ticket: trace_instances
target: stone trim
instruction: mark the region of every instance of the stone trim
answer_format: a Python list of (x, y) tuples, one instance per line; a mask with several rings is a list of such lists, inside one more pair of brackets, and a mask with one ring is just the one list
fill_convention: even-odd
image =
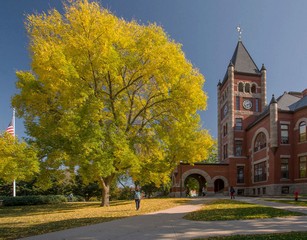
[(223, 177), (225, 176), (217, 175), (219, 176), (214, 176), (216, 177), (212, 178), (212, 185), (213, 183), (212, 187), (214, 187), (214, 182), (219, 179), (223, 180), (224, 182), (224, 189), (228, 187), (229, 187), (229, 183), (227, 179), (228, 178)]
[(207, 183), (207, 187), (211, 187), (214, 186), (212, 182), (212, 180), (209, 174), (203, 170), (197, 169), (191, 169), (187, 171), (182, 174), (181, 179), (182, 183), (184, 183), (186, 179), (189, 175), (196, 174), (198, 174), (205, 178), (205, 179)]
[(298, 119), (296, 123), (295, 124), (294, 130), (298, 130), (299, 128), (299, 124), (303, 121), (305, 121), (307, 125), (307, 118), (305, 117), (301, 117), (303, 118)]

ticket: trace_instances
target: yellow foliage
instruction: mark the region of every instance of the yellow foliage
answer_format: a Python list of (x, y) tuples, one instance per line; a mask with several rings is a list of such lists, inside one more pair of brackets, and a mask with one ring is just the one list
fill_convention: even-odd
[(7, 182), (10, 182), (14, 180), (24, 180), (28, 179), (32, 176), (39, 171), (39, 165), (35, 150), (27, 145), (25, 142), (19, 142), (18, 139), (6, 132), (0, 135), (0, 171), (1, 179)]
[(206, 109), (207, 97), (203, 90), (204, 78), (185, 57), (180, 45), (170, 38), (161, 27), (155, 24), (141, 25), (134, 21), (129, 22), (116, 17), (97, 3), (84, 0), (76, 0), (67, 4), (63, 15), (54, 10), (41, 14), (28, 16), (26, 26), (30, 40), (30, 50), (32, 58), (32, 72), (17, 71), (19, 93), (12, 99), (19, 115), (24, 117), (28, 133), (38, 145), (42, 155), (46, 157), (48, 166), (48, 158), (53, 159), (58, 158), (58, 161), (50, 161), (50, 166), (57, 162), (72, 166), (78, 166), (81, 172), (93, 177), (104, 177), (129, 171), (136, 180), (142, 178), (152, 179), (156, 182), (164, 182), (172, 168), (182, 160), (193, 163), (207, 157), (208, 149), (212, 144), (212, 138), (205, 130), (201, 130), (198, 111)]

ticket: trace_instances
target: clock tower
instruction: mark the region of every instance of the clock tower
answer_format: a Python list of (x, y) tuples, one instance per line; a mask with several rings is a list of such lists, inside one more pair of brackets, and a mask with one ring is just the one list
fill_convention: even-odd
[(230, 163), (235, 159), (239, 161), (248, 158), (248, 154), (246, 142), (246, 133), (245, 129), (253, 122), (254, 122), (266, 106), (266, 69), (263, 64), (261, 69), (258, 68), (240, 39), (239, 39), (233, 55), (229, 64), (225, 75), (223, 81), (219, 81), (217, 88), (218, 98), (218, 151), (220, 161)]

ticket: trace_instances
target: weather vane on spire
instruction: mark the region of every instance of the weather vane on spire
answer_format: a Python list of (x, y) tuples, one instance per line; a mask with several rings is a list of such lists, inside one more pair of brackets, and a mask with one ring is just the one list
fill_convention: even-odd
[(236, 29), (237, 29), (237, 31), (239, 34), (239, 41), (241, 41), (242, 37), (242, 31), (243, 31), (240, 26), (239, 24)]

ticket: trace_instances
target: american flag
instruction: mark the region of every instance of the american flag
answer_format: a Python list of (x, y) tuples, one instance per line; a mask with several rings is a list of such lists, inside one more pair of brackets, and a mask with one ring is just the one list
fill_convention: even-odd
[(6, 130), (6, 132), (10, 133), (12, 136), (15, 136), (14, 128), (13, 123), (13, 121), (11, 121)]

